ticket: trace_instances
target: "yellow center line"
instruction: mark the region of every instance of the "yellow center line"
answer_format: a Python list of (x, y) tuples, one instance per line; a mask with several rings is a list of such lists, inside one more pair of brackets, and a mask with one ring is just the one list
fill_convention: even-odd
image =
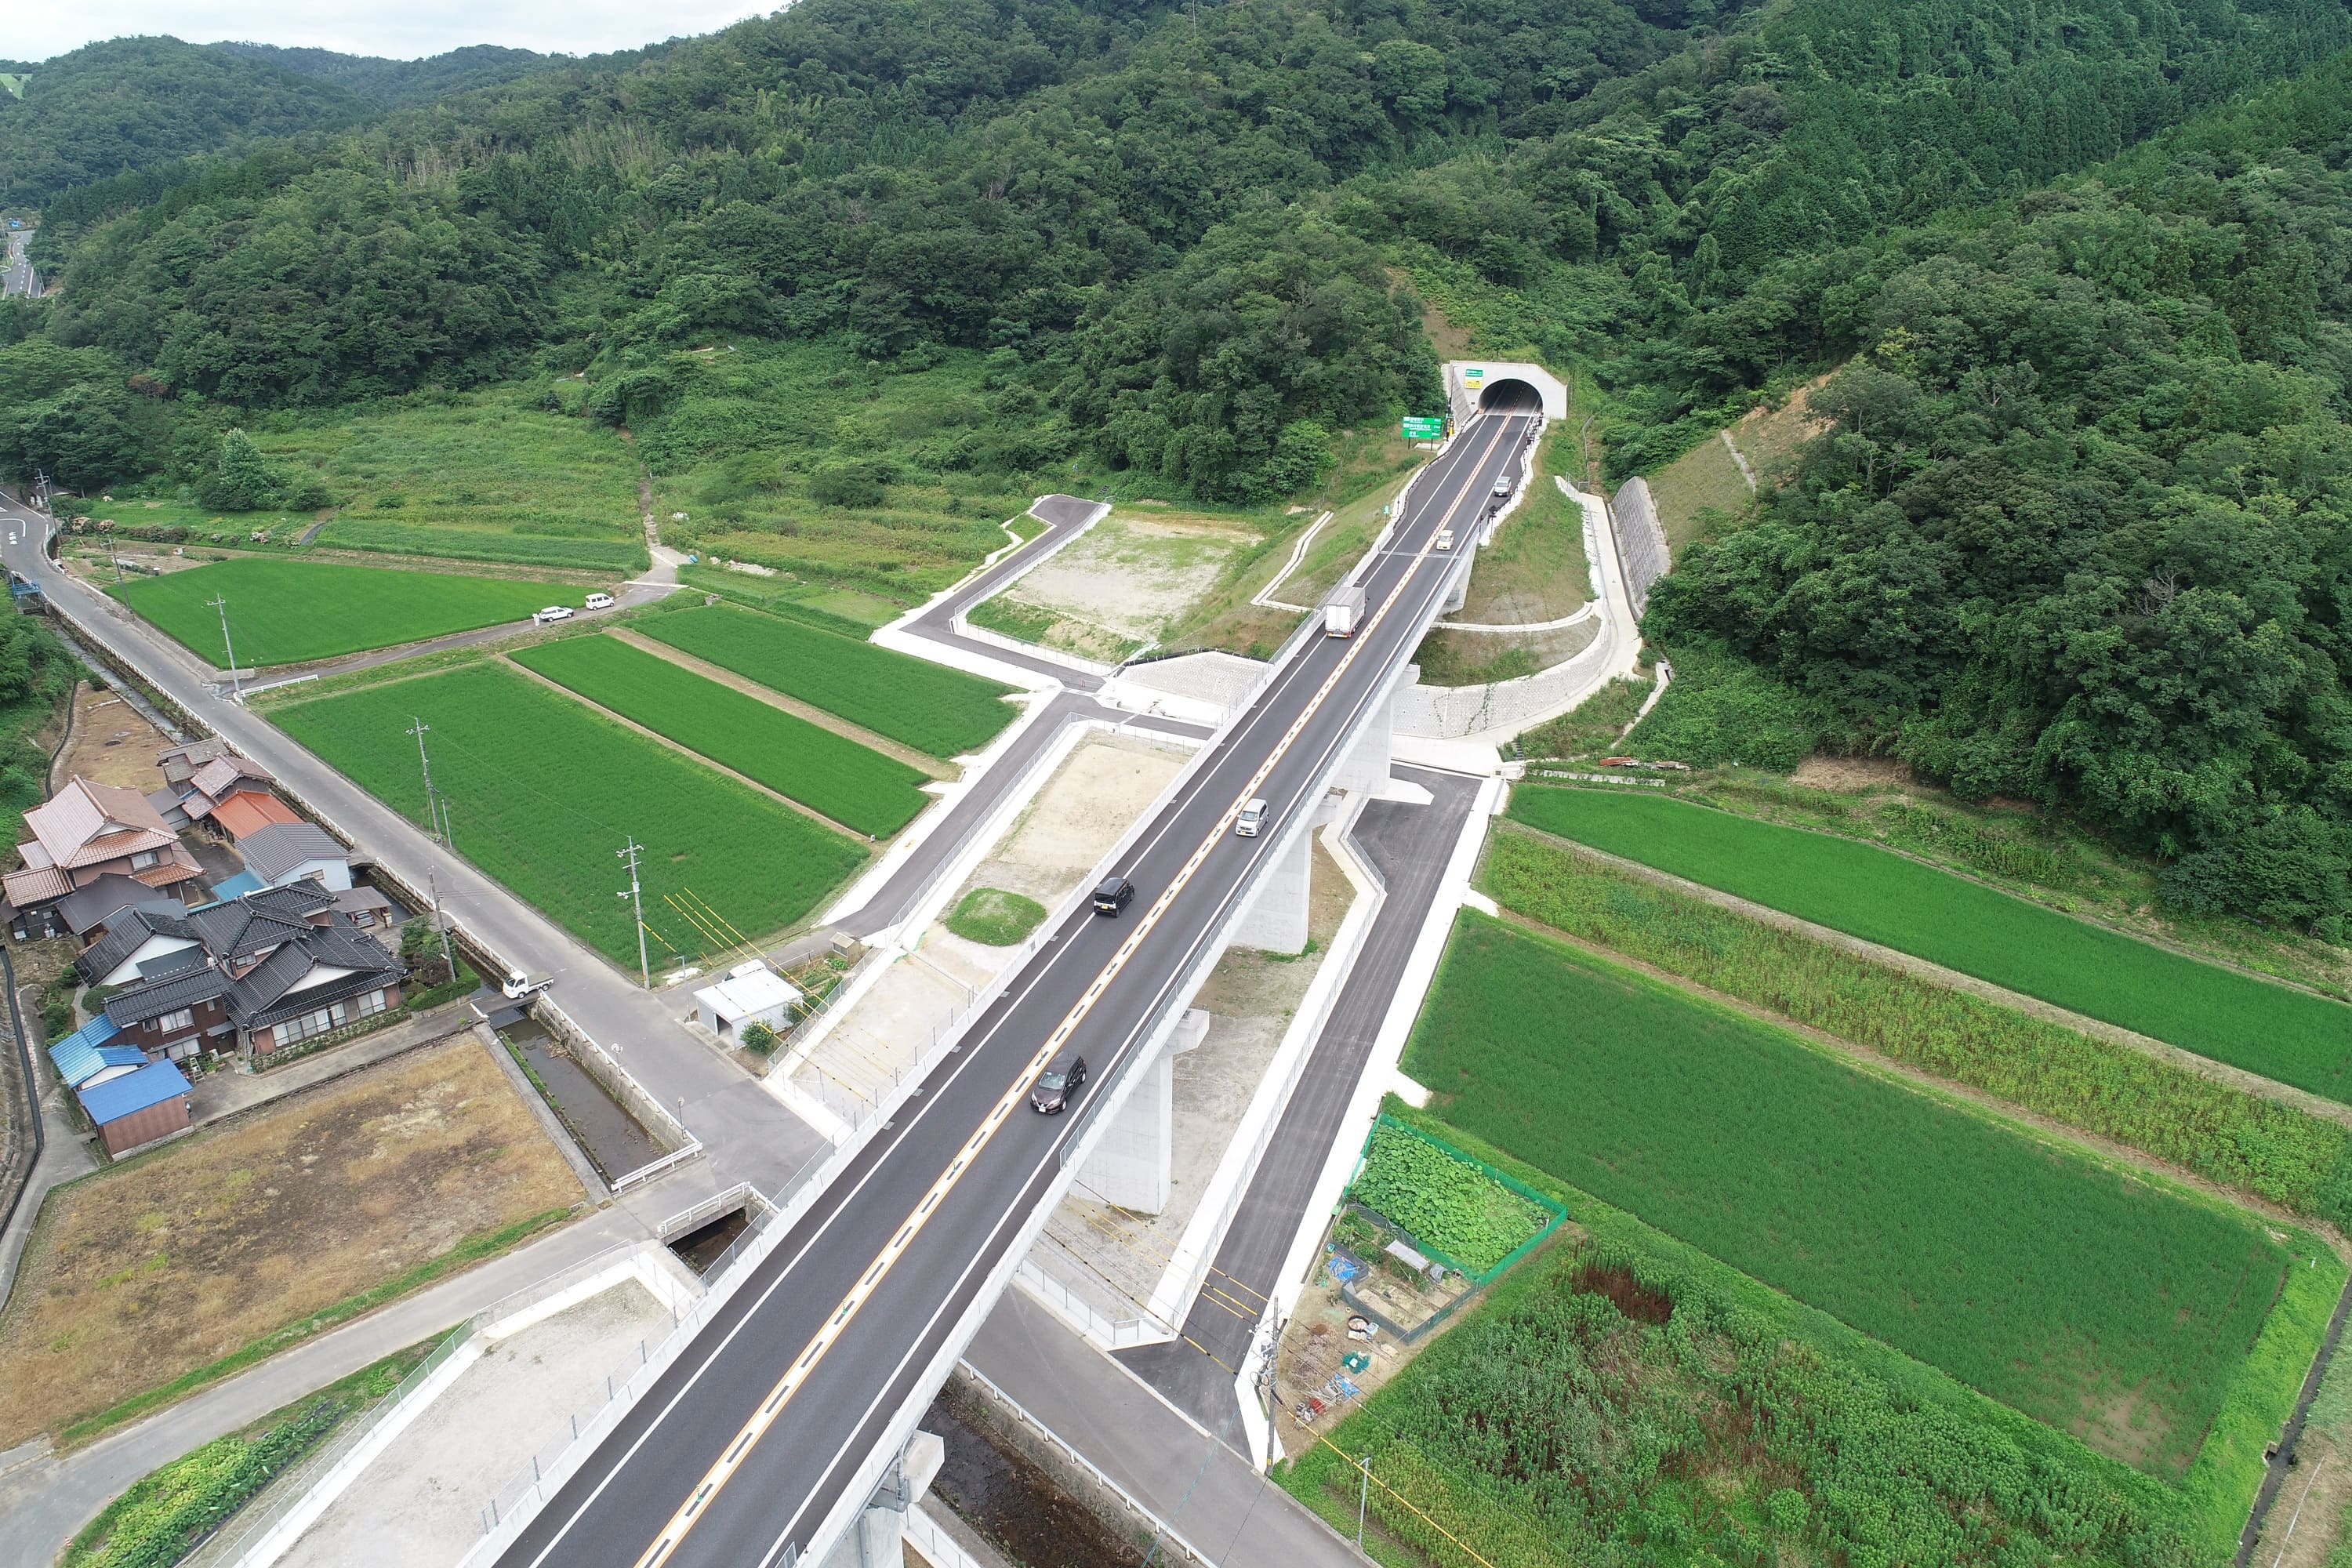
[[(635, 1568), (657, 1568), (680, 1543), (705, 1505), (735, 1476), (743, 1458), (873, 1295), (951, 1190), (1021, 1099), (1034, 1075), (1044, 1068), (1088, 1015), (1098, 994), (1121, 971), (1223, 837), (1242, 804), (1254, 795), (1339, 684), (1373, 631), (1399, 600), (1431, 552), (1425, 547), (1413, 552), (1414, 561), (1349, 647), (1223, 816), (1139, 922), (1077, 1005), (1064, 1017), (994, 1108), (959, 1159), (932, 1184), (903, 1226), (774, 1387), (638, 1560)], [(1469, 467), (1474, 475), (1503, 437), (1501, 427)], [(1437, 526), (1448, 527), (1469, 493), (1464, 490)]]

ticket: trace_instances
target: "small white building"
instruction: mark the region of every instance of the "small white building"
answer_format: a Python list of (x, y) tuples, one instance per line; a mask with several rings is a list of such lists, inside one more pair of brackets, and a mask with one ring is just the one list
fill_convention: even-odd
[(755, 1022), (781, 1030), (787, 1024), (791, 1008), (802, 1000), (803, 993), (756, 960), (734, 967), (724, 980), (696, 992), (697, 1021), (723, 1040), (734, 1040), (744, 1025)]

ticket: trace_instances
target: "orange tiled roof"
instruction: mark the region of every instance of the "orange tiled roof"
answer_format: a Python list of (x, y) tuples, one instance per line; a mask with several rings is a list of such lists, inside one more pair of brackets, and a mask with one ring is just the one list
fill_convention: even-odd
[(212, 818), (235, 837), (241, 838), (260, 827), (275, 823), (289, 824), (301, 820), (291, 809), (273, 795), (251, 791), (240, 791), (216, 804), (212, 814)]

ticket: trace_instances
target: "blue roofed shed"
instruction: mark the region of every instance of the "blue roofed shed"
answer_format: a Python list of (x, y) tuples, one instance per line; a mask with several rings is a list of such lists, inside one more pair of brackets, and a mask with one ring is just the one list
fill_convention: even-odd
[(79, 1099), (110, 1155), (118, 1156), (190, 1128), (189, 1082), (175, 1064), (162, 1060), (117, 1078), (92, 1083), (79, 1091)]
[(144, 1052), (125, 1043), (116, 1043), (121, 1030), (102, 1012), (87, 1025), (47, 1047), (61, 1079), (68, 1087), (78, 1089), (111, 1068), (143, 1066), (146, 1059)]

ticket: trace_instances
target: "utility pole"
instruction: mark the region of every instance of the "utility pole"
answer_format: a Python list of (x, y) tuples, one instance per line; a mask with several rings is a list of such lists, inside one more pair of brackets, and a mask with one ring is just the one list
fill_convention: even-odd
[(1360, 1460), (1362, 1479), (1360, 1485), (1360, 1509), (1359, 1524), (1356, 1543), (1360, 1556), (1363, 1552), (1363, 1542), (1368, 1500), (1370, 1470), (1371, 1457), (1367, 1453)]
[(446, 842), (430, 773), (425, 738), (430, 728), (419, 718), (413, 715), (412, 727), (405, 731), (418, 739), (420, 764), (426, 798), (428, 833), (437, 842)]
[[(220, 595), (206, 603), (219, 612), (220, 623), (232, 680), (233, 699), (241, 704), (242, 700), (236, 664), (226, 614), (226, 595)], [(113, 548), (110, 541), (110, 552)]]
[(626, 892), (616, 896), (630, 898), (633, 903), (640, 956), (641, 978), (646, 988), (650, 991), (650, 979), (644, 923), (642, 918), (642, 903), (638, 868), (642, 847), (636, 845), (630, 835), (624, 850), (615, 853), (625, 863), (630, 876), (630, 887)]
[(428, 866), (428, 884), (433, 906), (435, 924), (450, 979), (455, 979), (455, 965), (448, 941), (446, 923), (442, 912), (437, 891), (437, 868)]

